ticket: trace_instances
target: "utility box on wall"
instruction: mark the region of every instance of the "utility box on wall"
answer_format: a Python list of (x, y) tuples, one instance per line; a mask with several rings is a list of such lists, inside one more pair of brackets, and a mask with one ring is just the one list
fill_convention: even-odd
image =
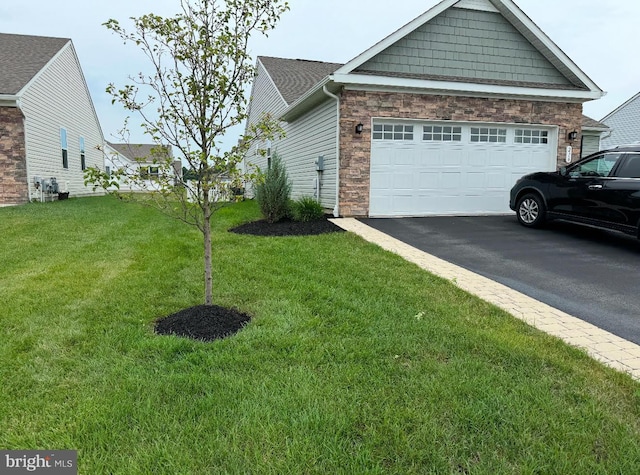
[(324, 156), (320, 156), (316, 159), (315, 163), (316, 167), (316, 171), (323, 172), (324, 170)]

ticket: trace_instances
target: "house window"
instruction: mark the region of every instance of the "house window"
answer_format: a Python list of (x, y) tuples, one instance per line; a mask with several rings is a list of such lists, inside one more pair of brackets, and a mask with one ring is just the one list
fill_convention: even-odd
[(105, 166), (105, 172), (108, 178), (110, 179), (111, 177), (111, 167), (109, 166)]
[(142, 179), (149, 180), (157, 180), (159, 177), (159, 167), (150, 166), (148, 167), (142, 167), (140, 170), (140, 174)]
[(372, 136), (373, 140), (391, 140), (406, 141), (413, 140), (414, 136), (414, 125), (390, 124), (374, 124), (373, 129), (373, 134)]
[(60, 130), (60, 138), (62, 153), (62, 158), (63, 168), (68, 169), (68, 154), (67, 137), (67, 133), (66, 129), (62, 128)]
[(442, 126), (423, 126), (423, 141), (442, 141), (449, 142), (454, 141), (459, 143), (462, 139), (462, 127)]
[(548, 131), (542, 130), (516, 129), (515, 134), (515, 143), (528, 144), (548, 144)]
[(267, 168), (269, 169), (271, 168), (272, 158), (272, 144), (270, 140), (266, 140), (266, 152)]
[(477, 128), (471, 127), (471, 142), (498, 143), (506, 143), (507, 129), (491, 128)]
[(86, 169), (85, 150), (85, 145), (84, 138), (80, 136), (79, 140), (80, 152), (81, 170), (85, 170)]

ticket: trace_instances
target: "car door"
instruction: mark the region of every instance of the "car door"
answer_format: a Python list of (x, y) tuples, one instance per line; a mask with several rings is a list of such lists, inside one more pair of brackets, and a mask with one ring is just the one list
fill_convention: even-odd
[(608, 180), (604, 181), (602, 189), (597, 190), (593, 190), (593, 196), (598, 195), (600, 201), (606, 203), (607, 208), (604, 214), (608, 222), (620, 226), (630, 227), (637, 229), (640, 219), (640, 153), (627, 153), (620, 161), (619, 165), (613, 170), (612, 175)]
[(618, 222), (623, 219), (615, 205), (612, 205), (613, 198), (611, 194), (611, 187), (615, 180), (614, 173), (624, 154), (620, 152), (608, 152), (600, 154), (593, 158), (576, 164), (567, 171), (567, 180), (564, 186), (566, 212), (585, 221), (596, 221), (605, 223)]

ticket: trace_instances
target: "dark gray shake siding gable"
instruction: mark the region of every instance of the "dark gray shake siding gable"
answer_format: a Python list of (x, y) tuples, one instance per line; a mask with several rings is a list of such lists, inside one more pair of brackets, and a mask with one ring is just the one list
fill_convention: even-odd
[(452, 7), (417, 29), (358, 68), (356, 72), (390, 73), (399, 75), (450, 78), (487, 82), (502, 82), (567, 87), (575, 87), (538, 50), (499, 13), (463, 10)]

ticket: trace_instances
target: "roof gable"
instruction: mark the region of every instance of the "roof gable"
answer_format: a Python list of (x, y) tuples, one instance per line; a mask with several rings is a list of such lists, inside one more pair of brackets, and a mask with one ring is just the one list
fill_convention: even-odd
[[(381, 64), (389, 63), (389, 58), (413, 48), (413, 54), (423, 52), (408, 65), (405, 58), (400, 59), (402, 66), (400, 73), (419, 79), (463, 81), (476, 84), (508, 82), (555, 88), (576, 89), (602, 93), (600, 89), (511, 0), (444, 0), (417, 18), (361, 54), (336, 71), (336, 75), (380, 73)], [(492, 33), (486, 30), (486, 26), (492, 23), (499, 26), (499, 30)], [(474, 68), (455, 67), (465, 64), (474, 63)], [(460, 75), (460, 70), (479, 69), (479, 71), (467, 71)], [(393, 74), (397, 75), (399, 71), (386, 71)], [(473, 37), (479, 44), (473, 44)], [(434, 51), (432, 43), (437, 45)]]
[(509, 22), (498, 12), (462, 9), (455, 6), (446, 10), (414, 30), (354, 70), (359, 73), (453, 81), (469, 81), (481, 83), (523, 85), (556, 88), (573, 88), (577, 87), (562, 74)]
[(118, 144), (107, 142), (110, 147), (118, 153), (133, 162), (153, 162), (154, 159), (159, 160), (165, 160), (173, 157), (172, 148), (171, 146), (159, 146), (155, 144), (134, 144), (122, 143)]
[(0, 63), (2, 67), (0, 74), (0, 94), (13, 95), (17, 94), (51, 61), (70, 40), (63, 38), (32, 36), (0, 33)]
[(289, 105), (296, 101), (300, 97), (324, 78), (331, 74), (341, 67), (343, 64), (297, 59), (286, 59), (260, 56), (258, 59), (262, 64), (285, 101)]
[(638, 93), (608, 114), (600, 121), (605, 122), (611, 119), (618, 114), (625, 111), (625, 109), (631, 108), (636, 109), (640, 109), (640, 93)]

